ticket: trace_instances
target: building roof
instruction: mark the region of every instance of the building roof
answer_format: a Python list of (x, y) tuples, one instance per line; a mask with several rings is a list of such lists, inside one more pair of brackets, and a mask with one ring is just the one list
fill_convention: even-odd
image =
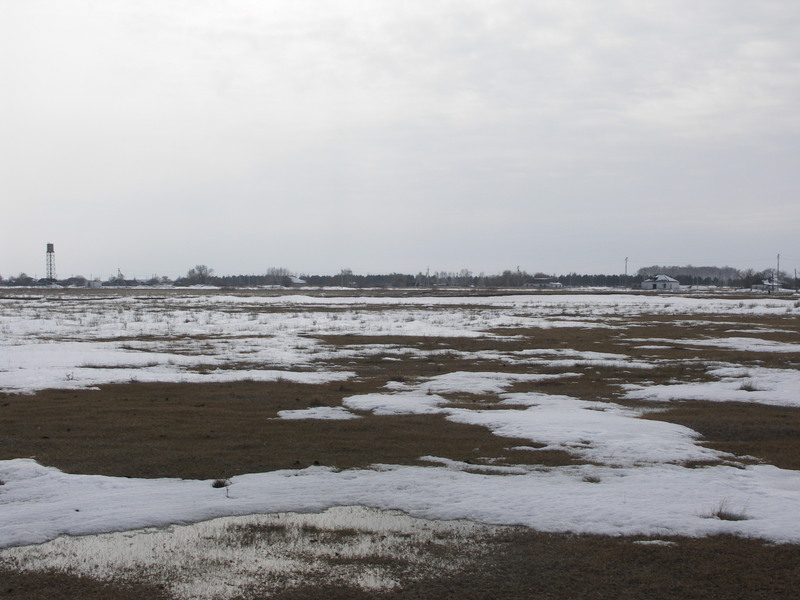
[(678, 280), (666, 275), (662, 274), (658, 274), (645, 280), (645, 281), (656, 282), (667, 282), (678, 283)]

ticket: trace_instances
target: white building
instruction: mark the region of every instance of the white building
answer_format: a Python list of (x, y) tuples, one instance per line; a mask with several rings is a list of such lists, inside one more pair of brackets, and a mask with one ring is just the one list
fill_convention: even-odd
[(641, 285), (641, 288), (647, 290), (676, 290), (680, 288), (679, 282), (675, 279), (666, 275), (660, 274), (644, 280)]
[(762, 280), (762, 284), (756, 284), (751, 286), (751, 289), (755, 290), (772, 292), (771, 291), (779, 291), (782, 287), (781, 282), (773, 278), (771, 279)]
[(544, 288), (562, 288), (563, 284), (557, 281), (553, 278), (539, 277), (534, 277), (531, 281), (524, 283), (525, 287)]

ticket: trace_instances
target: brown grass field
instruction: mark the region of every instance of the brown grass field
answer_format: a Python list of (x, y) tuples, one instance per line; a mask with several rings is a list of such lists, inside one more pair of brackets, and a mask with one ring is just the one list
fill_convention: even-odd
[[(451, 422), (438, 415), (362, 415), (361, 419), (343, 421), (275, 420), (278, 410), (341, 405), (344, 397), (381, 391), (387, 383), (457, 371), (527, 371), (531, 367), (465, 358), (463, 354), (479, 350), (560, 349), (620, 353), (635, 359), (660, 361), (656, 368), (645, 370), (593, 367), (582, 368), (580, 376), (516, 384), (509, 391), (536, 391), (637, 406), (644, 402), (623, 399), (619, 383), (706, 381), (708, 364), (716, 362), (788, 369), (800, 369), (799, 353), (746, 352), (711, 346), (640, 348), (642, 338), (672, 340), (739, 335), (729, 331), (759, 329), (758, 338), (800, 344), (796, 315), (715, 316), (641, 315), (617, 321), (614, 328), (502, 329), (502, 338), (325, 335), (320, 341), (331, 346), (392, 345), (444, 352), (389, 361), (379, 352), (325, 367), (355, 371), (356, 377), (343, 383), (303, 384), (288, 381), (187, 384), (175, 383), (126, 383), (81, 390), (46, 389), (31, 395), (0, 393), (0, 459), (28, 457), (67, 472), (131, 477), (226, 478), (241, 474), (322, 465), (345, 469), (380, 463), (418, 465), (426, 454), (481, 465), (516, 465), (532, 461), (551, 466), (575, 464), (581, 459), (562, 451), (535, 453), (507, 449), (532, 442), (499, 437), (482, 427)], [(399, 573), (400, 586), (382, 593), (317, 581), (281, 590), (251, 590), (241, 598), (309, 599), (313, 598), (458, 599), (599, 599), (603, 598), (724, 599), (800, 598), (800, 546), (727, 536), (667, 539), (672, 545), (636, 544), (648, 538), (543, 533), (523, 528), (507, 528), (481, 542), (481, 550), (450, 548), (453, 554), (465, 553), (466, 568), (440, 575)], [(700, 432), (703, 445), (787, 469), (800, 469), (800, 408), (733, 402), (688, 401), (646, 404), (664, 409), (644, 416), (681, 424)], [(167, 590), (146, 580), (101, 581), (60, 571), (25, 572), (0, 567), (0, 598), (169, 598)], [(449, 397), (456, 406), (491, 408), (499, 401), (494, 394)], [(536, 372), (556, 374), (564, 369), (543, 366)]]

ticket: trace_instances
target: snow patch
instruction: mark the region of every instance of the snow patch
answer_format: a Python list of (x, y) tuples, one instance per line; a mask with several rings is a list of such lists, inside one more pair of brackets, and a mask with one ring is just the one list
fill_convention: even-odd
[(359, 416), (352, 413), (341, 407), (329, 407), (324, 406), (320, 407), (314, 407), (306, 409), (294, 410), (283, 410), (278, 412), (278, 417), (284, 419), (308, 419), (331, 420), (344, 420), (360, 418)]

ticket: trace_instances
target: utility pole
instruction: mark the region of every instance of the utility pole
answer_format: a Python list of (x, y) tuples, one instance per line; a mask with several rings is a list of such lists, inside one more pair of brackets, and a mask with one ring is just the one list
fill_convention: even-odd
[(776, 292), (779, 288), (780, 270), (780, 254), (778, 254), (777, 257), (777, 266), (775, 280), (774, 284), (775, 282)]

